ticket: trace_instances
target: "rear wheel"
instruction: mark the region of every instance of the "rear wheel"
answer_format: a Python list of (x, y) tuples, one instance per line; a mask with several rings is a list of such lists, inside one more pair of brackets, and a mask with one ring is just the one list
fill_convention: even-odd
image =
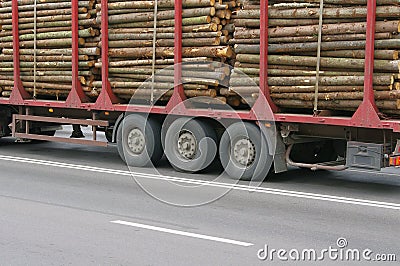
[(264, 180), (268, 173), (271, 167), (273, 159), (268, 150), (268, 143), (258, 127), (254, 124), (245, 122), (246, 123), (235, 123), (228, 127), (222, 136), (220, 143), (219, 150), (220, 159), (225, 171), (231, 178), (249, 181), (251, 180), (258, 181)]
[(208, 124), (198, 119), (184, 118), (180, 118), (171, 123), (171, 124), (166, 131), (164, 143), (165, 154), (171, 165), (178, 171), (193, 172), (204, 170), (214, 162), (217, 152), (217, 138), (214, 129)]
[(159, 162), (163, 154), (161, 142), (161, 126), (158, 121), (149, 117), (146, 118), (140, 115), (134, 114), (125, 117), (121, 123), (117, 132), (117, 146), (120, 157), (130, 166), (139, 167), (149, 167)]

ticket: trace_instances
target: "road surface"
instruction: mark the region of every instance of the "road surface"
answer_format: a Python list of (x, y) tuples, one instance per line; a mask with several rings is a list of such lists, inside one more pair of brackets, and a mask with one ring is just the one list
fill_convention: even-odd
[[(193, 175), (174, 172), (165, 160), (160, 161), (159, 174), (155, 174), (149, 169), (128, 169), (119, 158), (115, 147), (104, 148), (45, 142), (15, 143), (13, 138), (0, 139), (0, 265), (9, 265), (69, 264), (78, 265), (266, 265), (272, 263), (276, 265), (301, 264), (314, 259), (308, 252), (311, 248), (316, 251), (318, 265), (342, 265), (345, 258), (340, 258), (340, 250), (356, 249), (361, 252), (371, 250), (364, 259), (376, 259), (381, 253), (384, 259), (393, 260), (392, 254), (396, 256), (397, 262), (386, 262), (387, 265), (396, 265), (400, 259), (400, 178), (397, 169), (382, 173), (348, 171), (340, 172), (315, 172), (293, 169), (286, 173), (270, 177), (268, 181), (261, 184), (237, 183), (223, 176), (217, 179), (218, 171)], [(329, 249), (337, 249), (338, 258), (334, 253), (322, 252)], [(286, 255), (282, 252), (278, 258), (278, 249), (287, 250)], [(296, 262), (296, 249), (302, 263)], [(185, 205), (200, 205), (191, 208)], [(352, 259), (345, 264), (353, 264)]]

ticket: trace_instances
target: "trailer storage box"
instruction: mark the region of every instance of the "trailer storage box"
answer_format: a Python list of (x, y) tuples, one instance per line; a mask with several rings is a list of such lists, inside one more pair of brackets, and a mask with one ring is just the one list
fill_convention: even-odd
[(388, 166), (385, 158), (385, 154), (390, 154), (390, 144), (385, 144), (365, 143), (361, 142), (349, 141), (347, 147), (347, 159), (346, 163), (348, 167), (364, 168), (376, 170), (380, 170), (383, 167)]

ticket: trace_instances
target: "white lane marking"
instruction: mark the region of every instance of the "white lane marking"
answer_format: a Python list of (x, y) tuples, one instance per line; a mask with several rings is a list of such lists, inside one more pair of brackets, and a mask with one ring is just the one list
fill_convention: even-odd
[(224, 188), (242, 191), (253, 192), (278, 195), (291, 197), (302, 198), (324, 201), (348, 204), (380, 208), (396, 210), (400, 210), (400, 204), (396, 203), (377, 201), (337, 196), (296, 191), (279, 189), (275, 189), (263, 187), (255, 187), (237, 184), (231, 184), (220, 182), (208, 181), (183, 178), (150, 174), (103, 168), (81, 165), (71, 164), (58, 162), (33, 159), (29, 158), (0, 155), (0, 160), (17, 162), (63, 168), (110, 174), (150, 179), (177, 182), (188, 184), (202, 185), (214, 187)]
[(208, 240), (212, 241), (219, 242), (236, 245), (247, 247), (255, 245), (252, 243), (238, 241), (230, 239), (217, 237), (206, 235), (194, 233), (165, 228), (154, 226), (143, 224), (124, 221), (118, 220), (115, 221), (110, 221), (111, 223), (123, 225), (140, 228), (145, 229), (172, 234), (189, 237), (200, 239)]

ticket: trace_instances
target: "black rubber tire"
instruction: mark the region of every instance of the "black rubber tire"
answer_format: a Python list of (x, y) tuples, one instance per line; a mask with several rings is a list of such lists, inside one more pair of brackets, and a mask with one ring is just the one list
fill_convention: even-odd
[(44, 131), (40, 132), (40, 135), (50, 136), (54, 136), (56, 132), (56, 130), (53, 130), (49, 131)]
[[(137, 114), (132, 114), (125, 117), (119, 126), (117, 132), (117, 146), (118, 152), (123, 161), (129, 166), (138, 167), (150, 167), (157, 164), (160, 160), (163, 154), (161, 139), (161, 124), (157, 120)], [(135, 154), (130, 151), (127, 143), (128, 141), (128, 133), (135, 128), (139, 129), (145, 135), (145, 147), (142, 153), (139, 154)]]
[(111, 129), (107, 129), (103, 132), (105, 133), (106, 140), (111, 143), (112, 143), (112, 139), (113, 131)]
[(329, 140), (325, 141), (314, 142), (294, 144), (291, 152), (290, 157), (294, 162), (311, 164), (328, 162), (336, 160), (338, 155), (333, 145), (333, 142)]
[[(203, 121), (197, 119), (185, 118), (180, 118), (171, 123), (171, 124), (167, 129), (165, 133), (164, 146), (165, 154), (172, 167), (178, 171), (192, 173), (201, 171), (207, 169), (215, 160), (217, 156), (218, 145), (217, 142), (217, 137), (214, 129)], [(193, 159), (189, 159), (182, 156), (178, 151), (177, 144), (179, 135), (182, 130), (187, 130), (191, 132), (198, 142), (197, 145), (197, 151)]]
[[(227, 128), (221, 138), (219, 148), (219, 154), (221, 163), (225, 171), (232, 179), (248, 181), (263, 181), (267, 176), (272, 166), (273, 158), (269, 153), (268, 144), (264, 136), (255, 124), (246, 122), (239, 122), (233, 124)], [(232, 155), (232, 144), (238, 139), (243, 137), (248, 138), (254, 145), (256, 153), (255, 158), (252, 164), (246, 167), (236, 162)]]

